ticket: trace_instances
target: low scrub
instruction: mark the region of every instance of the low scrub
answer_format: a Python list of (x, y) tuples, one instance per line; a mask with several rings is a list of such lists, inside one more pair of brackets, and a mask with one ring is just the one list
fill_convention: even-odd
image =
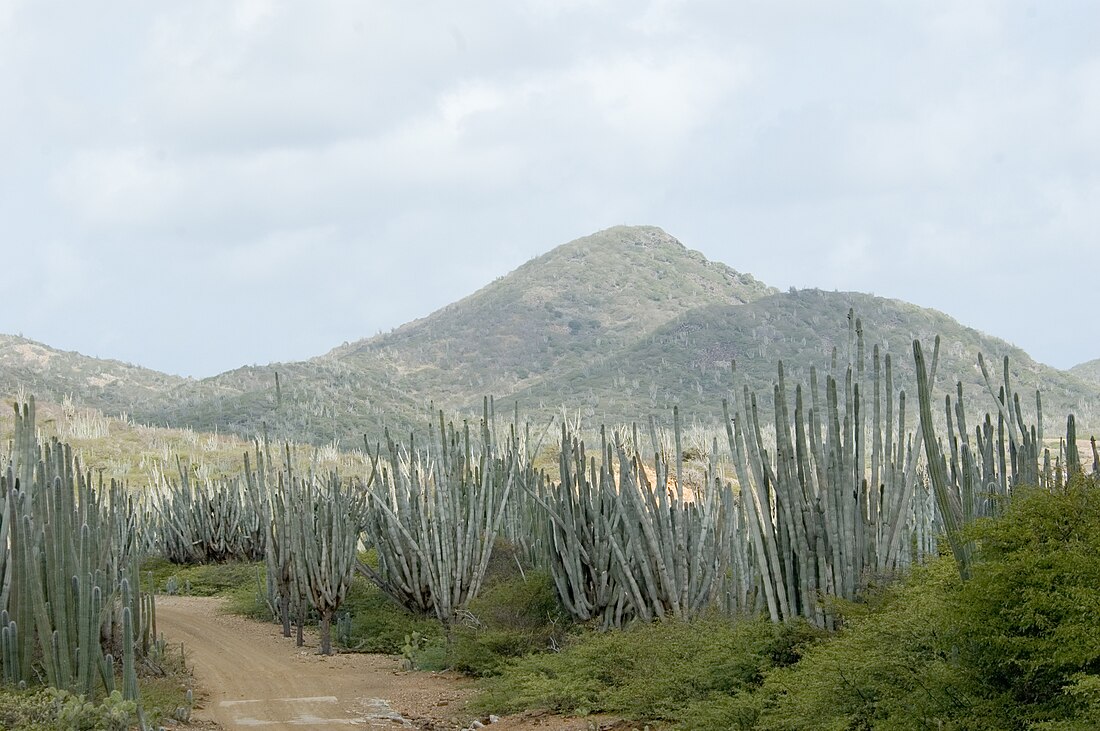
[(708, 724), (694, 724), (692, 728), (827, 729), (963, 729), (1067, 731), (1100, 728), (1100, 558), (1100, 489), (1095, 480), (1076, 476), (1064, 490), (1019, 490), (1001, 519), (980, 521), (967, 530), (977, 547), (971, 580), (962, 582), (951, 556), (943, 556), (860, 605), (845, 606), (846, 627), (835, 636), (808, 649), (798, 664), (771, 672), (749, 702), (736, 705), (727, 700), (708, 709)]
[(552, 578), (548, 572), (529, 572), (525, 575), (516, 572), (489, 585), (471, 602), (462, 622), (454, 628), (448, 660), (454, 669), (476, 676), (496, 675), (507, 660), (560, 648), (573, 626), (558, 600)]
[(435, 644), (442, 641), (443, 633), (441, 626), (433, 618), (408, 612), (374, 584), (358, 575), (353, 580), (336, 625), (336, 639), (338, 644), (346, 650), (392, 654), (402, 654), (409, 639), (415, 635), (426, 645)]
[(687, 622), (675, 620), (636, 625), (627, 629), (578, 637), (561, 652), (533, 655), (507, 663), (498, 677), (486, 680), (479, 704), (486, 711), (507, 713), (536, 708), (572, 714), (609, 713), (633, 719), (679, 721), (700, 704), (721, 701), (759, 686), (768, 670), (797, 661), (804, 647), (820, 633), (804, 622), (777, 624), (758, 618), (736, 620), (714, 617)]

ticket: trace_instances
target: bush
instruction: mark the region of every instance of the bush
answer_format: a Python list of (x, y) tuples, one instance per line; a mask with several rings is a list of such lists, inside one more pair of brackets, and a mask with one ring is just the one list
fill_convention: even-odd
[(82, 695), (75, 695), (66, 691), (51, 691), (56, 717), (57, 727), (69, 731), (126, 731), (137, 722), (137, 702), (124, 700), (120, 691), (116, 690), (98, 704), (88, 700)]
[[(1030, 729), (1094, 729), (1100, 716), (1100, 553), (1100, 491), (1095, 481), (1078, 476), (1062, 492), (1018, 489), (1002, 518), (977, 522), (967, 531), (978, 547), (970, 581), (962, 583), (949, 556), (935, 560), (863, 607), (849, 605), (846, 628), (829, 640), (809, 649), (796, 666), (772, 672), (749, 707), (759, 713), (759, 729)], [(733, 704), (739, 713), (747, 704)]]
[(253, 589), (257, 584), (257, 580), (263, 581), (264, 566), (262, 562), (236, 562), (184, 565), (174, 564), (161, 557), (151, 557), (143, 560), (141, 575), (144, 590), (148, 589), (149, 574), (151, 574), (157, 592), (186, 594), (192, 596), (210, 596), (223, 595), (242, 588)]
[(1021, 725), (1024, 721), (1071, 719), (1095, 706), (1095, 676), (1100, 675), (1100, 487), (1095, 480), (1077, 473), (1064, 490), (1049, 492), (1035, 489), (1017, 492), (1002, 519), (981, 521), (970, 532), (979, 545), (980, 566), (961, 592), (959, 610), (965, 640), (959, 644), (963, 659), (980, 675), (990, 694), (1004, 694), (1012, 703)]
[(51, 695), (46, 689), (37, 689), (20, 691), (7, 687), (0, 686), (0, 729), (20, 729), (28, 731), (44, 731), (57, 728), (56, 718), (57, 714)]
[(429, 617), (408, 612), (374, 584), (360, 576), (355, 576), (339, 613), (343, 618), (337, 625), (337, 640), (346, 650), (392, 654), (401, 654), (407, 637), (416, 633), (425, 638), (425, 644), (430, 644), (443, 637), (442, 629), (436, 621)]
[(843, 604), (846, 627), (831, 638), (807, 649), (798, 664), (771, 672), (755, 697), (759, 720), (749, 728), (781, 729), (935, 728), (955, 713), (956, 706), (973, 704), (970, 674), (952, 657), (959, 638), (957, 625), (949, 621), (960, 586), (956, 565), (950, 557), (942, 557), (915, 571), (903, 582), (886, 588), (866, 604)]
[(721, 617), (686, 622), (671, 620), (578, 638), (561, 653), (533, 655), (504, 665), (498, 678), (486, 679), (478, 705), (487, 711), (512, 712), (528, 708), (544, 708), (552, 711), (583, 714), (605, 712), (641, 720), (684, 720), (689, 712), (700, 716), (706, 703), (721, 702), (759, 684), (770, 667), (796, 661), (804, 647), (819, 634), (808, 625), (800, 622), (777, 625), (763, 619), (729, 620)]
[(450, 663), (455, 669), (476, 676), (495, 675), (506, 660), (556, 648), (563, 642), (572, 623), (558, 601), (552, 578), (548, 572), (528, 572), (525, 577), (517, 573), (500, 578), (484, 589), (470, 604), (466, 622), (453, 628)]

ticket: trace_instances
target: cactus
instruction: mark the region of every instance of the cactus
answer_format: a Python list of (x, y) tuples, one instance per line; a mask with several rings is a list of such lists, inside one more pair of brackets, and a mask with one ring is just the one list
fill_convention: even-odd
[(300, 479), (293, 487), (296, 509), (293, 517), (291, 542), (295, 573), (307, 590), (310, 602), (320, 616), (321, 654), (331, 655), (331, 625), (336, 611), (344, 600), (355, 572), (356, 552), (363, 520), (363, 494), (341, 483), (338, 475), (333, 473), (325, 480), (314, 478)]
[[(924, 374), (922, 349), (918, 340), (912, 344), (917, 368), (922, 429), (930, 479), (935, 491), (937, 512), (941, 519), (963, 579), (967, 579), (973, 546), (962, 537), (962, 528), (975, 518), (996, 515), (1015, 487), (1022, 484), (1057, 487), (1061, 480), (1051, 472), (1049, 452), (1040, 457), (1043, 434), (1041, 396), (1036, 392), (1036, 422), (1029, 426), (1025, 421), (1018, 394), (1011, 390), (1009, 359), (1004, 357), (1002, 385), (995, 389), (983, 356), (979, 354), (978, 361), (987, 389), (997, 410), (997, 426), (995, 431), (991, 414), (986, 414), (983, 422), (973, 430), (973, 442), (967, 424), (962, 383), (957, 385), (954, 406), (949, 395), (945, 399), (948, 433), (945, 448), (935, 436), (931, 416), (931, 384)], [(1067, 417), (1066, 457), (1068, 470), (1081, 469), (1076, 447), (1075, 422), (1072, 414)]]
[(139, 697), (135, 661), (135, 642), (134, 619), (132, 609), (132, 594), (129, 580), (124, 578), (121, 582), (122, 603), (121, 616), (123, 660), (123, 698), (127, 700), (138, 701)]
[[(256, 490), (263, 496), (264, 522), (266, 529), (264, 558), (268, 588), (269, 602), (281, 625), (284, 638), (291, 636), (291, 612), (301, 602), (302, 594), (296, 585), (291, 552), (291, 518), (294, 508), (288, 499), (288, 494), (284, 487), (284, 474), (278, 474), (279, 488), (271, 490), (267, 483), (267, 465), (271, 463), (265, 439), (264, 451), (256, 445), (255, 470), (251, 466), (248, 453), (244, 453), (245, 475), (250, 490)], [(289, 478), (290, 460), (288, 451), (285, 476)]]
[(266, 533), (264, 497), (259, 488), (252, 480), (238, 476), (195, 483), (188, 466), (178, 459), (179, 481), (163, 478), (154, 503), (159, 525), (160, 548), (167, 559), (175, 563), (199, 563), (232, 560), (251, 561), (264, 557)]
[(128, 662), (131, 667), (137, 650), (132, 639), (153, 616), (151, 598), (141, 598), (137, 590), (131, 595), (124, 573), (136, 570), (136, 554), (140, 540), (134, 504), (117, 483), (94, 485), (90, 474), (84, 474), (68, 446), (54, 439), (40, 445), (35, 436), (33, 398), (16, 411), (13, 449), (7, 469), (0, 477), (5, 541), (0, 542), (4, 582), (0, 619), (0, 676), (7, 683), (26, 684), (43, 677), (49, 685), (92, 698), (101, 687), (109, 693), (113, 686), (113, 662), (101, 644), (101, 636), (111, 636), (114, 608), (125, 602), (121, 616), (124, 636), (129, 632)]
[(491, 412), (486, 401), (480, 444), (475, 444), (467, 423), (461, 432), (452, 424), (446, 427), (439, 412), (439, 430), (429, 429), (428, 451), (417, 449), (412, 439), (407, 447), (398, 445), (387, 433), (388, 459), (383, 459), (380, 446), (373, 451), (371, 472), (364, 482), (367, 500), (367, 534), (378, 552), (379, 570), (360, 563), (358, 568), (401, 604), (414, 611), (431, 612), (445, 624), (477, 594), (486, 573), (493, 546), (500, 531), (509, 497), (517, 480), (531, 479), (533, 472), (524, 466), (515, 426), (505, 447), (498, 448), (491, 432)]
[[(925, 367), (920, 341), (914, 341), (913, 345), (917, 376), (921, 431), (924, 437), (924, 444), (930, 480), (934, 488), (938, 511), (943, 520), (947, 537), (962, 578), (969, 578), (970, 559), (973, 549), (972, 545), (961, 536), (961, 528), (964, 523), (964, 506), (968, 504), (948, 481), (947, 462), (934, 431), (931, 409), (931, 385)], [(952, 474), (958, 461), (953, 455)], [(956, 442), (952, 438), (952, 450)], [(950, 425), (950, 408), (948, 404), (949, 420)]]
[[(693, 500), (685, 493), (679, 410), (674, 410), (674, 455), (672, 463), (661, 454), (653, 421), (650, 425), (655, 480), (650, 480), (639, 454), (636, 428), (630, 441), (617, 434), (610, 440), (601, 428), (600, 458), (588, 457), (584, 442), (562, 425), (559, 469), (561, 481), (556, 486), (541, 480), (532, 492), (543, 509), (551, 538), (550, 568), (560, 600), (569, 613), (579, 621), (598, 620), (603, 628), (618, 627), (635, 618), (646, 620), (669, 616), (688, 618), (718, 604), (729, 564), (731, 530), (737, 525), (736, 514), (729, 512), (731, 489), (717, 477), (713, 461)], [(738, 596), (733, 589), (725, 596)]]
[[(741, 387), (741, 398), (724, 402), (729, 447), (737, 473), (744, 524), (743, 539), (750, 546), (737, 557), (738, 565), (752, 565), (763, 591), (760, 601), (773, 621), (799, 616), (827, 626), (832, 620), (818, 600), (822, 594), (854, 599), (869, 572), (889, 572), (905, 566), (929, 548), (929, 541), (915, 539), (931, 534), (931, 515), (920, 509), (921, 495), (917, 489), (916, 456), (906, 436), (904, 391), (895, 393), (890, 355), (882, 358), (877, 347), (872, 350), (872, 369), (868, 381), (861, 321), (849, 312), (849, 360), (841, 383), (834, 350), (832, 371), (826, 375), (823, 400), (816, 368), (810, 367), (808, 389), (796, 384), (792, 409), (783, 362), (779, 362), (773, 394), (774, 420), (765, 425), (756, 395)], [(775, 433), (774, 457), (767, 435)], [(869, 392), (872, 400), (869, 420), (866, 401)], [(897, 405), (897, 433), (894, 426), (895, 396)]]

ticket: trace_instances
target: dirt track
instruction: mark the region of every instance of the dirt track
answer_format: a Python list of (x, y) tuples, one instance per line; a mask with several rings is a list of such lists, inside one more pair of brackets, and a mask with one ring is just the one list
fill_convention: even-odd
[[(213, 722), (225, 730), (262, 728), (266, 731), (348, 728), (380, 728), (459, 729), (472, 720), (464, 705), (472, 690), (471, 682), (448, 673), (401, 672), (398, 659), (383, 655), (348, 654), (325, 657), (316, 654), (316, 638), (307, 636), (306, 646), (298, 649), (292, 639), (283, 638), (278, 627), (219, 612), (218, 599), (187, 597), (157, 597), (157, 628), (172, 645), (183, 642), (198, 685), (200, 701), (194, 715), (197, 720)], [(493, 731), (574, 731), (600, 727), (598, 720), (533, 715), (503, 719), (487, 727)]]

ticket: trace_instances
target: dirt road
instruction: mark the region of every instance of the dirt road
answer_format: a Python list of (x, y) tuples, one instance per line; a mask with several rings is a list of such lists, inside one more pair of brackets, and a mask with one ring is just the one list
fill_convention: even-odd
[[(474, 720), (464, 707), (473, 690), (471, 681), (450, 673), (401, 672), (399, 659), (381, 655), (347, 654), (324, 657), (316, 654), (316, 637), (307, 637), (306, 646), (298, 649), (292, 639), (282, 638), (279, 627), (219, 612), (219, 599), (166, 596), (157, 598), (157, 628), (171, 644), (183, 643), (199, 687), (201, 703), (193, 715), (199, 720), (210, 721), (227, 730), (261, 728), (265, 731), (349, 728), (373, 728), (460, 729)], [(599, 719), (532, 715), (503, 719), (487, 727), (495, 731), (579, 731), (603, 726)]]

